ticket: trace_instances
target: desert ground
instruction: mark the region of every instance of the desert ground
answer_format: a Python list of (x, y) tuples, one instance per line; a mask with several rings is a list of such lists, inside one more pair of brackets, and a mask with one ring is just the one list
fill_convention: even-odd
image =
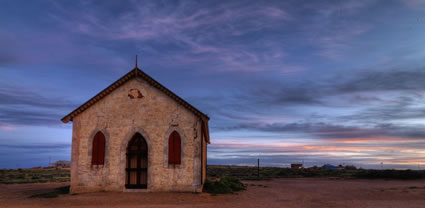
[(89, 193), (73, 195), (68, 194), (53, 198), (28, 198), (34, 194), (46, 192), (68, 184), (66, 182), (58, 183), (14, 184), (0, 184), (0, 207), (127, 207), (230, 207), (234, 208), (243, 207), (296, 207), (300, 208), (313, 207), (357, 207), (400, 207), (405, 208), (410, 207), (425, 208), (425, 180), (412, 180), (408, 181), (396, 180), (337, 179), (323, 179), (305, 178), (303, 179), (278, 179), (263, 181), (244, 181), (247, 186), (247, 190), (233, 194), (213, 196), (207, 193), (196, 194), (192, 193), (113, 193), (109, 192)]

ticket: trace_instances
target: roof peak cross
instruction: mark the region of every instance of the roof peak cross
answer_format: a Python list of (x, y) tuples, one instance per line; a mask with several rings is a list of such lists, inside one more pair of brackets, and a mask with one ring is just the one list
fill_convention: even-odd
[(136, 64), (135, 68), (138, 68), (138, 55), (136, 55)]

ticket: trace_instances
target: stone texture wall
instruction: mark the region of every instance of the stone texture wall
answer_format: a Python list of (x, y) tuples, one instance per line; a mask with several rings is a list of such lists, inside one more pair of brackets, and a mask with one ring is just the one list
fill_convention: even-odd
[(207, 143), (204, 138), (203, 136), (204, 141), (203, 139), (202, 146), (202, 174), (201, 172), (202, 176), (202, 184), (205, 183), (207, 176), (207, 167), (206, 169), (207, 165)]
[[(201, 176), (201, 122), (197, 116), (161, 91), (151, 86), (142, 79), (136, 78), (129, 81), (77, 116), (73, 120), (71, 176), (71, 193), (99, 191), (125, 191), (125, 170), (126, 152), (127, 144), (135, 133), (140, 133), (145, 139), (148, 144), (148, 187), (145, 191), (201, 191), (202, 187)], [(177, 130), (181, 135), (183, 143), (182, 148), (182, 165), (170, 168), (167, 163), (168, 151), (165, 151), (167, 139), (172, 130)], [(105, 164), (101, 166), (91, 166), (92, 139), (97, 131), (102, 131), (105, 135), (106, 142), (105, 153)], [(141, 92), (142, 97), (135, 92), (135, 88)]]

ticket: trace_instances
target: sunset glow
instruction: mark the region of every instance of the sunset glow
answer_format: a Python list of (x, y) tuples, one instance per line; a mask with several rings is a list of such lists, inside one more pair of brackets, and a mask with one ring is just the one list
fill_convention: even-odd
[(293, 163), (303, 163), (307, 166), (350, 164), (366, 168), (425, 168), (425, 1), (400, 0), (378, 1), (372, 0), (320, 1), (112, 1), (25, 1), (5, 0), (0, 5), (0, 168), (30, 167), (44, 165), (51, 161), (70, 160), (72, 123), (62, 124), (60, 119), (135, 67), (135, 55), (139, 55), (139, 68), (210, 117), (211, 144), (208, 148), (208, 164), (255, 165), (258, 157), (264, 166), (286, 167)]

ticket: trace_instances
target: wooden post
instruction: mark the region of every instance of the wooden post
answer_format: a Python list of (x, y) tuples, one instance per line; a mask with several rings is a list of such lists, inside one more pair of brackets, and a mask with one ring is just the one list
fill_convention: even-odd
[(258, 157), (257, 162), (257, 174), (258, 180), (260, 177), (260, 166), (259, 168), (260, 164), (260, 160)]

